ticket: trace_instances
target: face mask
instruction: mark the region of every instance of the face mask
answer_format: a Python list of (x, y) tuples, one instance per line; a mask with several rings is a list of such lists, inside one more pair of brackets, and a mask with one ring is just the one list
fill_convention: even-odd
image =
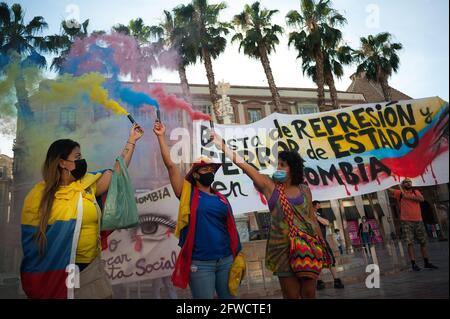
[(81, 159), (73, 161), (75, 165), (75, 169), (71, 170), (70, 172), (73, 177), (77, 180), (81, 179), (86, 173), (87, 171), (87, 163), (85, 159)]
[(272, 178), (275, 181), (273, 182), (281, 183), (285, 182), (287, 178), (287, 174), (286, 171), (282, 170), (277, 170), (273, 173)]
[(214, 173), (210, 172), (206, 173), (203, 174), (199, 173), (198, 173), (200, 177), (199, 177), (198, 181), (204, 186), (209, 187), (214, 181)]

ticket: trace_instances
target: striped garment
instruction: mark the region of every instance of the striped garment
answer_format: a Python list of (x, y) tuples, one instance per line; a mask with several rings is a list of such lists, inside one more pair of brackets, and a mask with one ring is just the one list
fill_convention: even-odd
[[(272, 271), (278, 276), (293, 276), (313, 278), (317, 278), (323, 266), (324, 258), (322, 244), (317, 243), (311, 247), (308, 243), (320, 233), (317, 224), (311, 217), (309, 213), (311, 203), (307, 199), (305, 195), (305, 186), (301, 185), (300, 188), (303, 198), (300, 202), (296, 204), (290, 203), (285, 194), (278, 184), (274, 191), (276, 198), (271, 198), (275, 203), (271, 210), (271, 225), (266, 250), (266, 264), (268, 269)], [(290, 236), (301, 232), (304, 236)]]
[(21, 218), (23, 258), (21, 265), (21, 277), (22, 287), (28, 298), (48, 299), (53, 298), (60, 299), (73, 298), (73, 289), (68, 289), (66, 284), (67, 274), (66, 270), (68, 265), (75, 264), (76, 251), (81, 227), (83, 208), (83, 200), (88, 200), (95, 203), (95, 196), (90, 187), (100, 178), (102, 174), (86, 174), (83, 178), (64, 187), (60, 187), (56, 193), (50, 216), (46, 233), (47, 243), (44, 256), (40, 257), (37, 243), (34, 237), (37, 231), (39, 223), (39, 208), (45, 184), (41, 181), (29, 192), (25, 200)]

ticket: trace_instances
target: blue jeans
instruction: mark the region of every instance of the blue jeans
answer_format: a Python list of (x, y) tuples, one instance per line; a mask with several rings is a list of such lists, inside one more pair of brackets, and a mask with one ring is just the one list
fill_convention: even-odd
[(229, 274), (233, 261), (233, 257), (232, 255), (222, 258), (218, 260), (204, 261), (192, 260), (191, 265), (190, 280), (189, 285), (194, 299), (214, 299), (214, 292), (217, 292), (218, 297), (221, 299), (232, 299), (233, 297), (229, 292), (228, 286)]
[(366, 251), (367, 254), (370, 258), (371, 254), (371, 250), (370, 252), (371, 246), (371, 238), (369, 233), (362, 232), (361, 236), (362, 238), (362, 242), (363, 246)]

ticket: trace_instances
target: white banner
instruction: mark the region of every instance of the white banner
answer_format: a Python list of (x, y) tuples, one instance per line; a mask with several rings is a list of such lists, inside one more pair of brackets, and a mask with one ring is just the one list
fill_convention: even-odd
[(112, 284), (125, 283), (171, 276), (179, 250), (178, 240), (173, 233), (176, 225), (179, 201), (175, 196), (171, 186), (167, 185), (154, 191), (136, 194), (136, 199), (139, 215), (139, 225), (131, 229), (115, 231), (108, 237), (108, 248), (102, 252), (102, 259), (107, 263), (105, 268)]
[[(300, 153), (305, 162), (304, 174), (305, 182), (310, 186), (314, 200), (330, 200), (365, 194), (383, 190), (398, 184), (405, 177), (412, 178), (414, 186), (436, 185), (449, 182), (449, 174), (448, 129), (449, 104), (438, 97), (378, 104), (356, 105), (348, 108), (313, 114), (295, 115), (274, 113), (259, 121), (248, 125), (215, 125), (215, 131), (222, 136), (229, 147), (240, 154), (247, 162), (252, 164), (263, 173), (270, 174), (276, 169), (278, 150), (293, 150)], [(224, 166), (216, 175), (214, 186), (226, 196), (231, 202), (235, 215), (253, 211), (266, 210), (265, 200), (255, 189), (251, 180), (216, 148), (209, 140), (210, 123), (197, 121), (194, 128), (194, 159), (204, 154), (217, 162), (225, 162)]]

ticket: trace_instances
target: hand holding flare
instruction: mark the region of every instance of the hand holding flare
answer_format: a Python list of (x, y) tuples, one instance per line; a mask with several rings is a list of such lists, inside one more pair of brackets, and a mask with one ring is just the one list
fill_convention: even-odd
[(159, 137), (164, 136), (164, 135), (166, 131), (165, 125), (160, 122), (156, 121), (155, 122), (153, 129), (153, 132)]
[(139, 138), (144, 134), (144, 130), (139, 126), (131, 115), (132, 114), (127, 114), (127, 116), (130, 121), (133, 125), (132, 129), (132, 133), (134, 131), (141, 135), (139, 137)]
[(210, 141), (212, 141), (215, 145), (218, 150), (223, 150), (224, 144), (225, 143), (221, 136), (219, 136), (216, 132), (212, 131), (211, 132), (210, 137)]
[(139, 124), (135, 123), (134, 123), (130, 131), (128, 142), (132, 143), (136, 143), (136, 141), (140, 139), (143, 135), (144, 134), (144, 130), (141, 128)]

